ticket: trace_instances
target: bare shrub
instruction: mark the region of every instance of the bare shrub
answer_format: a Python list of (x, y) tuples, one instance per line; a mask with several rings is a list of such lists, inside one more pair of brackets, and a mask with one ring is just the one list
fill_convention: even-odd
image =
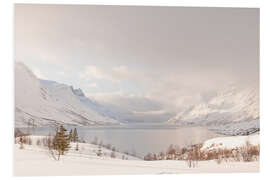
[(197, 166), (199, 158), (199, 154), (198, 149), (200, 148), (194, 148), (188, 151), (188, 152), (186, 161), (189, 168), (193, 167), (193, 168)]
[(221, 155), (220, 156), (219, 154), (217, 159), (215, 159), (215, 161), (217, 164), (221, 164), (221, 163), (223, 159)]
[(167, 155), (166, 159), (169, 160), (171, 160), (175, 158), (176, 150), (174, 146), (172, 145), (174, 144), (171, 144), (168, 149), (167, 151)]
[(105, 148), (109, 149), (110, 151), (111, 147), (111, 144), (107, 144), (106, 146), (105, 144)]
[(196, 163), (192, 156), (192, 153), (189, 153), (187, 158), (186, 161), (189, 168), (193, 167), (193, 169), (196, 165)]
[(53, 141), (52, 136), (51, 137), (50, 135), (42, 139), (42, 142), (43, 146), (48, 147), (50, 149), (51, 149), (53, 145)]
[(38, 139), (37, 138), (36, 145), (40, 146), (41, 145), (41, 141), (42, 140)]
[(24, 144), (32, 145), (32, 139), (28, 136), (22, 136), (22, 140)]
[(242, 157), (242, 158), (244, 162), (248, 162), (253, 161), (258, 159), (259, 153), (259, 147), (257, 146), (252, 146), (249, 141), (246, 141), (245, 146), (241, 147), (240, 150)]
[(24, 149), (24, 144), (23, 146), (24, 142), (23, 144), (23, 138), (22, 135), (19, 139), (20, 149)]
[(248, 142), (246, 142), (244, 146), (238, 147), (231, 149), (226, 149), (228, 148), (222, 149), (214, 149), (200, 152), (204, 155), (200, 157), (203, 160), (214, 160), (219, 164), (223, 161), (245, 161), (243, 162), (257, 161), (259, 158), (259, 152), (260, 150), (259, 145), (255, 146), (251, 144)]
[(161, 160), (164, 160), (165, 158), (165, 154), (162, 152), (160, 152), (158, 156), (159, 158), (157, 159)]
[(153, 160), (153, 156), (152, 153), (148, 153), (145, 157), (144, 155), (144, 160), (147, 161), (152, 161)]
[(110, 156), (112, 158), (116, 158), (115, 149), (113, 146), (112, 149)]
[(127, 151), (125, 151), (124, 154), (129, 155), (129, 152)]
[(244, 146), (240, 147), (236, 147), (231, 149), (226, 148), (222, 149), (217, 147), (223, 144), (215, 144), (206, 149), (202, 150), (201, 151), (202, 144), (193, 145), (186, 147), (182, 148), (178, 148), (177, 146), (170, 145), (168, 149), (166, 155), (162, 152), (157, 155), (149, 153), (144, 157), (144, 160), (150, 161), (151, 160), (164, 160), (162, 159), (171, 160), (185, 160), (187, 163), (188, 167), (195, 167), (198, 163), (198, 161), (210, 160), (214, 160), (217, 164), (221, 164), (222, 162), (233, 161), (245, 161), (243, 162), (257, 161), (259, 160), (260, 150), (260, 145), (255, 146), (251, 144), (247, 141)]
[(115, 152), (113, 151), (111, 151), (110, 157), (112, 158), (116, 158)]

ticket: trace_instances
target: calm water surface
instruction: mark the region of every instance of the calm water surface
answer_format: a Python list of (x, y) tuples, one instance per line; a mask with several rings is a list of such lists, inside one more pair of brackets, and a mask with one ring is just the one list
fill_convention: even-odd
[[(111, 144), (116, 147), (116, 149), (122, 152), (128, 151), (130, 153), (136, 153), (136, 155), (142, 157), (149, 152), (155, 153), (164, 152), (166, 151), (170, 144), (178, 145), (181, 147), (189, 145), (194, 144), (200, 143), (208, 139), (219, 136), (213, 132), (206, 129), (202, 127), (176, 127), (171, 125), (157, 124), (147, 124), (132, 124), (117, 126), (90, 127), (76, 127), (78, 131), (79, 137), (87, 142), (92, 142), (96, 136), (100, 142), (101, 139), (104, 144)], [(34, 134), (39, 135), (48, 135), (49, 133), (54, 134), (54, 128), (35, 128)], [(66, 129), (75, 128), (70, 126)], [(27, 129), (22, 129), (25, 131)]]

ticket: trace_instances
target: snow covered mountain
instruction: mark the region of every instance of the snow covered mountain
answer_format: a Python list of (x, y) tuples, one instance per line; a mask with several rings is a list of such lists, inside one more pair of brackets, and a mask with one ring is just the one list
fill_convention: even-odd
[[(103, 125), (120, 124), (120, 122), (129, 122), (129, 119), (135, 119), (138, 115), (131, 111), (121, 109), (114, 105), (100, 103), (92, 98), (86, 97), (81, 89), (75, 89), (71, 86), (51, 81), (37, 79), (33, 73), (22, 63), (17, 62), (15, 66), (15, 127), (23, 127), (33, 123), (37, 126), (47, 126), (57, 124), (84, 125)], [(184, 126), (190, 125), (195, 126), (207, 126), (208, 128), (223, 134), (236, 135), (243, 135), (253, 133), (259, 131), (259, 88), (241, 88), (234, 86), (230, 86), (229, 88), (216, 93), (199, 104), (188, 107), (182, 110), (175, 116), (168, 120), (169, 123)], [(140, 119), (147, 119), (147, 116), (144, 116)]]
[(175, 117), (171, 118), (168, 122), (173, 124), (184, 125), (193, 125), (206, 126), (220, 133), (234, 135), (247, 134), (259, 131), (259, 89), (257, 88), (238, 88), (234, 86), (219, 92), (208, 101), (185, 109), (178, 113)]
[(47, 126), (57, 124), (84, 125), (102, 125), (119, 124), (118, 121), (105, 115), (95, 111), (97, 109), (92, 109), (85, 103), (80, 99), (84, 98), (86, 99), (83, 92), (79, 89), (75, 89), (71, 86), (66, 85), (50, 81), (39, 80), (35, 76), (23, 63), (17, 62), (15, 65), (15, 127), (23, 127), (33, 123), (37, 126)]
[(106, 104), (103, 104), (95, 100), (85, 96), (85, 95), (81, 89), (75, 89), (71, 86), (70, 86), (63, 84), (58, 83), (54, 81), (44, 80), (40, 80), (41, 84), (51, 91), (56, 93), (56, 97), (57, 95), (58, 97), (62, 95), (61, 89), (63, 89), (59, 87), (63, 87), (70, 88), (74, 95), (75, 93), (76, 97), (76, 100), (77, 98), (80, 102), (82, 104), (88, 108), (91, 109), (96, 112), (100, 115), (104, 117), (108, 117), (117, 121), (122, 122), (122, 117), (124, 112), (119, 112), (114, 110), (116, 109), (107, 106)]

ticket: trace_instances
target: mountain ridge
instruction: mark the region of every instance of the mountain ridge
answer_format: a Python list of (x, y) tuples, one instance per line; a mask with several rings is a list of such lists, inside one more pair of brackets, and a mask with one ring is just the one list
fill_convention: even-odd
[(235, 86), (231, 86), (224, 90), (218, 92), (207, 102), (203, 102), (197, 105), (191, 106), (181, 111), (175, 116), (168, 120), (168, 123), (173, 124), (182, 125), (205, 126), (211, 127), (214, 130), (224, 134), (236, 135), (239, 134), (246, 134), (259, 131), (259, 121), (260, 117), (259, 112), (259, 89), (254, 87), (250, 88), (240, 88)]
[[(103, 116), (88, 107), (80, 101), (79, 97), (85, 96), (81, 89), (75, 89), (71, 86), (66, 85), (58, 83), (54, 81), (39, 80), (23, 63), (17, 62), (15, 65), (15, 127), (29, 126), (29, 123), (38, 126), (48, 126), (58, 124), (83, 125), (105, 125), (120, 124), (117, 120), (111, 118), (104, 115)], [(46, 81), (48, 83), (43, 83)]]

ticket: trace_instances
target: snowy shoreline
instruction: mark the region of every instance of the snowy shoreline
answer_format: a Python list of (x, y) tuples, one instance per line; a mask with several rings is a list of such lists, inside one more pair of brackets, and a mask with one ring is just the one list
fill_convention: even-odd
[[(121, 160), (123, 153), (116, 152), (116, 158), (111, 158), (109, 155), (111, 151), (104, 148), (102, 150), (106, 155), (102, 157), (96, 156), (95, 152), (98, 146), (96, 145), (85, 143), (79, 143), (79, 151), (75, 150), (76, 143), (72, 143), (70, 151), (65, 155), (61, 157), (60, 161), (56, 161), (49, 157), (49, 152), (45, 148), (35, 145), (38, 139), (42, 138), (42, 136), (33, 136), (33, 145), (24, 145), (24, 149), (20, 149), (19, 144), (14, 144), (14, 176), (31, 176), (76, 175), (109, 175), (132, 174), (163, 174), (194, 173), (220, 173), (259, 172), (259, 161), (247, 162), (236, 162), (230, 161), (217, 164), (214, 160), (206, 161), (198, 161), (196, 167), (192, 168), (189, 168), (186, 161), (182, 160), (170, 160), (144, 161), (132, 156), (128, 156), (127, 160)], [(250, 136), (238, 136), (214, 138), (204, 142), (202, 149), (206, 149), (214, 146), (211, 144), (222, 145), (221, 147), (215, 146), (214, 147), (219, 148), (240, 146), (249, 140), (251, 144), (259, 144), (259, 135), (254, 135)]]

